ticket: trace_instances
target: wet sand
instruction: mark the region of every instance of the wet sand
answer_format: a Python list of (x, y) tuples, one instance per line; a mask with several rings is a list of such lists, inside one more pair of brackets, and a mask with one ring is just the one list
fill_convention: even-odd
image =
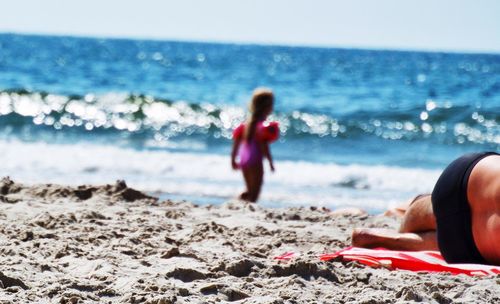
[[(317, 208), (297, 208), (269, 209), (238, 201), (230, 201), (218, 206), (198, 206), (188, 202), (162, 201), (130, 188), (122, 181), (113, 185), (72, 187), (57, 185), (24, 185), (5, 178), (0, 182), (0, 303), (272, 303), (403, 303), (414, 302), (437, 303), (500, 303), (500, 277), (469, 277), (464, 275), (430, 274), (369, 268), (356, 263), (339, 261), (321, 262), (317, 256), (322, 253), (333, 252), (349, 245), (352, 227), (367, 227), (396, 228), (398, 223), (394, 218), (347, 212), (331, 212)], [(272, 258), (289, 251), (300, 253), (299, 257), (285, 263)]]

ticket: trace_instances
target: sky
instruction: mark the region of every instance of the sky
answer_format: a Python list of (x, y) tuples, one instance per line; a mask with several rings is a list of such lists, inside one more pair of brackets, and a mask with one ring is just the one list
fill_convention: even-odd
[(455, 51), (500, 53), (500, 0), (279, 0), (14, 0), (2, 0), (0, 15), (0, 33), (23, 33), (176, 40), (319, 46), (357, 48), (425, 50), (436, 51)]

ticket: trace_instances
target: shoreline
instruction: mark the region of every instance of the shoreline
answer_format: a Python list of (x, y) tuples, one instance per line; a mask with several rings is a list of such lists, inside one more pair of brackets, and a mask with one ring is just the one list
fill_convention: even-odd
[[(218, 205), (197, 205), (192, 203), (158, 199), (126, 186), (125, 182), (100, 186), (85, 185), (76, 187), (50, 184), (24, 185), (5, 178), (0, 181), (0, 262), (3, 266), (0, 275), (3, 287), (0, 291), (0, 303), (186, 303), (386, 303), (420, 301), (430, 303), (493, 303), (500, 300), (500, 277), (472, 277), (442, 273), (418, 273), (406, 271), (369, 268), (356, 263), (339, 261), (323, 262), (318, 259), (320, 254), (334, 252), (350, 245), (350, 233), (354, 227), (397, 228), (398, 219), (361, 213), (331, 212), (313, 207), (269, 208), (234, 200)], [(298, 257), (290, 261), (278, 261), (273, 258), (289, 251), (299, 253)]]

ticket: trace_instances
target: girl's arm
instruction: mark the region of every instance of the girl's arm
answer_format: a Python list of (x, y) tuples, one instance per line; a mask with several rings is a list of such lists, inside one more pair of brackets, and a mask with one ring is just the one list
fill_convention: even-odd
[(234, 139), (232, 148), (231, 157), (231, 165), (234, 170), (238, 169), (238, 165), (236, 162), (236, 155), (238, 150), (239, 144), (240, 146), (241, 139), (237, 138), (239, 139)]
[(266, 157), (268, 159), (271, 171), (274, 172), (275, 170), (272, 157), (269, 146), (269, 143), (265, 142), (263, 143), (262, 144), (262, 150), (264, 157)]

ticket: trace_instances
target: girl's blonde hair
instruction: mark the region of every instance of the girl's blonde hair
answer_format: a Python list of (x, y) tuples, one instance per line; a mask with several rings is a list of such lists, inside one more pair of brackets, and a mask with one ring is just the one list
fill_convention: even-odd
[(271, 89), (265, 88), (258, 88), (254, 90), (251, 101), (249, 105), (249, 109), (251, 114), (248, 120), (247, 125), (248, 126), (245, 131), (245, 136), (244, 136), (247, 140), (252, 138), (255, 132), (256, 126), (258, 121), (264, 117), (272, 108), (274, 101), (274, 95)]

